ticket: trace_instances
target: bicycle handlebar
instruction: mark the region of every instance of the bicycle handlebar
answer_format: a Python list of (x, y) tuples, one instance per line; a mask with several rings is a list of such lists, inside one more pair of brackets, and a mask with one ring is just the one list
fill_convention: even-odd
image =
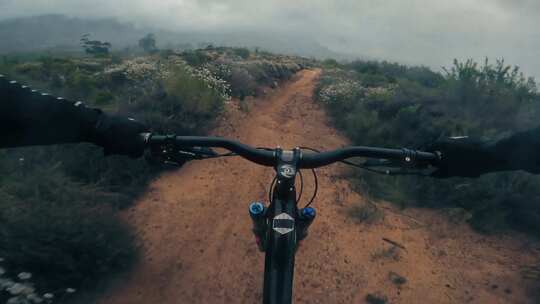
[[(355, 146), (351, 146), (330, 151), (318, 153), (303, 153), (298, 163), (298, 169), (309, 169), (321, 167), (353, 157), (361, 157), (400, 160), (405, 164), (414, 164), (417, 162), (432, 163), (438, 160), (439, 156), (434, 153), (405, 149), (392, 149), (371, 147)], [(182, 147), (186, 148), (198, 146), (201, 147), (209, 147), (224, 148), (260, 165), (267, 166), (275, 166), (277, 162), (276, 151), (259, 149), (241, 143), (237, 141), (219, 137), (209, 137), (189, 136), (159, 135), (145, 134), (145, 143), (151, 147), (156, 145), (171, 144), (177, 147)]]

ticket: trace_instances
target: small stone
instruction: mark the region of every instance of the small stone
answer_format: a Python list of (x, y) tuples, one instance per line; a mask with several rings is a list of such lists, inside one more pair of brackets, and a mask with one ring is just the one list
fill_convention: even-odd
[(390, 280), (395, 284), (399, 286), (400, 286), (406, 283), (407, 281), (408, 280), (404, 277), (400, 275), (395, 272), (390, 272), (389, 275)]
[(368, 304), (386, 304), (388, 300), (389, 299), (385, 296), (378, 293), (376, 294), (368, 294), (365, 299)]

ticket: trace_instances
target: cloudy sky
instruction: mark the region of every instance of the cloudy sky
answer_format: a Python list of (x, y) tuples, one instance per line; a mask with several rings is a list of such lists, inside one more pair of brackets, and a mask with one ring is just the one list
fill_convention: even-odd
[(250, 0), (90, 0), (0, 0), (0, 19), (22, 16), (57, 13), (80, 17), (113, 17), (142, 26), (151, 26), (175, 30), (234, 31), (250, 30), (277, 33), (284, 32), (306, 35), (333, 50), (360, 56), (394, 60), (406, 63), (428, 65), (433, 67), (448, 66), (454, 58), (505, 58), (507, 62), (518, 65), (528, 74), (540, 79), (540, 0), (368, 0), (268, 0), (264, 1)]

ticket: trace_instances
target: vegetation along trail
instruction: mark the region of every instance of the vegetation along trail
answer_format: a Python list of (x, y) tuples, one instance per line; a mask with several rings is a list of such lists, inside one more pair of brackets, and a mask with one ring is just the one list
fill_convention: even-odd
[[(386, 298), (389, 303), (532, 303), (533, 282), (523, 278), (519, 267), (534, 262), (535, 255), (540, 254), (540, 245), (518, 234), (490, 236), (478, 234), (459, 218), (448, 212), (412, 208), (402, 211), (385, 202), (373, 203), (355, 192), (344, 177), (349, 169), (340, 164), (319, 169), (319, 193), (314, 205), (319, 214), (297, 255), (294, 289), (295, 303), (363, 303)], [(151, 185), (148, 191), (124, 216), (135, 228), (142, 245), (142, 258), (128, 277), (104, 295), (100, 301), (104, 304), (143, 303), (259, 303), (261, 299), (264, 257), (257, 249), (251, 231), (251, 222), (246, 208), (254, 200), (267, 200), (267, 191), (273, 175), (273, 169), (261, 167), (240, 158), (192, 161), (179, 170), (164, 174)], [(282, 147), (307, 146), (323, 150), (346, 146), (348, 141), (330, 126), (327, 116), (313, 100), (313, 90), (320, 74), (320, 70), (303, 70), (288, 82), (265, 97), (249, 101), (250, 111), (240, 111), (235, 101), (228, 104), (223, 120), (213, 134), (234, 138), (255, 146)], [(313, 182), (309, 174), (305, 174), (305, 196), (309, 197)]]

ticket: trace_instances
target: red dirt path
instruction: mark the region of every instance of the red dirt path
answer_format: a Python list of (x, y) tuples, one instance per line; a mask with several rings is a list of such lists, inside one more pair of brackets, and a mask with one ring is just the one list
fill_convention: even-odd
[[(351, 186), (342, 176), (347, 169), (338, 164), (319, 170), (320, 193), (314, 205), (319, 213), (308, 237), (298, 252), (294, 288), (295, 303), (364, 303), (367, 293), (379, 293), (386, 296), (390, 303), (532, 303), (533, 282), (523, 280), (519, 266), (533, 262), (540, 253), (540, 245), (519, 235), (505, 236), (486, 236), (474, 232), (464, 223), (453, 220), (445, 212), (410, 208), (403, 212), (384, 202), (376, 202), (384, 217), (371, 223), (360, 222), (350, 215), (352, 209), (367, 203), (363, 197), (351, 190)], [(143, 256), (127, 280), (112, 289), (99, 302), (103, 304), (152, 303), (260, 303), (262, 284), (264, 256), (258, 252), (250, 231), (251, 224), (247, 211), (248, 202), (266, 199), (267, 188), (273, 176), (272, 170), (260, 167), (240, 158), (223, 159), (191, 162), (179, 170), (165, 174), (152, 183), (147, 194), (123, 215), (135, 228), (143, 249)], [(312, 100), (313, 90), (319, 75), (320, 70), (307, 70), (299, 73), (290, 81), (264, 98), (250, 101), (251, 108), (247, 114), (239, 110), (236, 103), (229, 104), (225, 117), (213, 134), (235, 138), (254, 146), (308, 146), (325, 150), (347, 145), (347, 140), (331, 127), (323, 110)], [(389, 279), (391, 271), (406, 278), (406, 282), (399, 287)], [(386, 238), (402, 244), (407, 250), (396, 248), (381, 239)], [(313, 184), (309, 174), (305, 174), (307, 185)], [(306, 190), (308, 197), (311, 189), (309, 185)]]

